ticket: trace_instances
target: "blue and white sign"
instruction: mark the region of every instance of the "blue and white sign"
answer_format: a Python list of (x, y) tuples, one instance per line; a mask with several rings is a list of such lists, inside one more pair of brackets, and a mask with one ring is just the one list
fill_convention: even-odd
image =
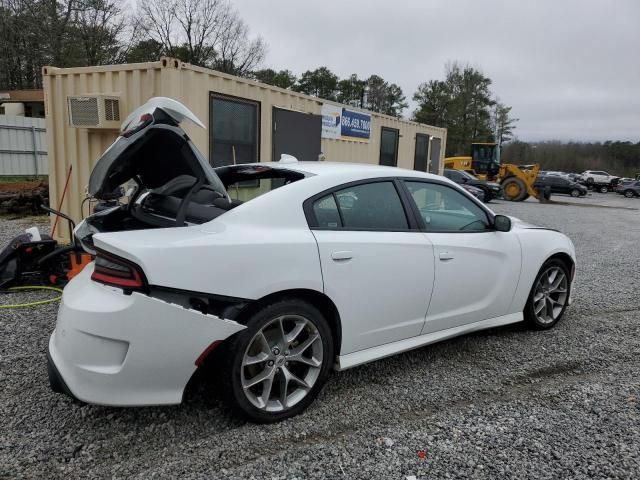
[(371, 115), (366, 113), (354, 111), (334, 105), (327, 104), (323, 104), (321, 113), (322, 115), (322, 138), (368, 142), (370, 138), (371, 126)]
[(327, 104), (323, 104), (321, 112), (322, 116), (322, 138), (340, 139), (341, 133), (341, 115), (342, 111), (341, 107)]
[(350, 139), (367, 140), (370, 138), (371, 126), (371, 115), (365, 113), (353, 111), (344, 108), (342, 109), (341, 126), (341, 137), (344, 139)]

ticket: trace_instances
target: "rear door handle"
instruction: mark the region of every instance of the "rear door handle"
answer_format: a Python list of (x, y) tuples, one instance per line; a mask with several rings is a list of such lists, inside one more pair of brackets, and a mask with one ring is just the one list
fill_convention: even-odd
[(350, 251), (334, 251), (336, 252), (332, 252), (331, 257), (334, 261), (340, 261), (349, 260), (353, 258), (353, 253)]
[(439, 255), (439, 259), (442, 261), (446, 261), (454, 259), (454, 255), (448, 252), (441, 252)]

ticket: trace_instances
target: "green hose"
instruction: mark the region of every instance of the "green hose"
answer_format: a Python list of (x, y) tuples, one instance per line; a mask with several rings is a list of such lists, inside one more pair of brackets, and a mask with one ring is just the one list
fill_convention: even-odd
[(53, 298), (20, 304), (0, 305), (0, 309), (24, 308), (42, 305), (50, 303), (57, 301), (61, 299), (63, 290), (59, 288), (50, 286), (22, 286), (18, 287), (12, 287), (8, 289), (9, 292), (18, 291), (42, 290), (55, 291), (61, 294)]

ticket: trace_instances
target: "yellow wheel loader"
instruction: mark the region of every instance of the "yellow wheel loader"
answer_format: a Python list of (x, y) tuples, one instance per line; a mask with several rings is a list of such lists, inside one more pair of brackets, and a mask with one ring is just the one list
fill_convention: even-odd
[(549, 190), (538, 191), (535, 187), (535, 183), (540, 167), (536, 164), (529, 169), (525, 170), (514, 164), (502, 164), (500, 160), (500, 146), (495, 143), (471, 143), (471, 156), (446, 157), (444, 167), (450, 169), (464, 170), (482, 180), (496, 181), (502, 185), (504, 199), (511, 201), (523, 201), (531, 196), (542, 202), (547, 201), (550, 196)]

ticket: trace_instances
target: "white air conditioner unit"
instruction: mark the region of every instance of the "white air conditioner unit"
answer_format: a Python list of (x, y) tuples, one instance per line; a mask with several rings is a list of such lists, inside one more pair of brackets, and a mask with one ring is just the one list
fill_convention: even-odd
[(102, 129), (112, 129), (119, 130), (121, 122), (120, 117), (120, 100), (118, 96), (108, 95), (85, 95), (81, 96), (68, 96), (68, 108), (70, 125), (77, 128)]

